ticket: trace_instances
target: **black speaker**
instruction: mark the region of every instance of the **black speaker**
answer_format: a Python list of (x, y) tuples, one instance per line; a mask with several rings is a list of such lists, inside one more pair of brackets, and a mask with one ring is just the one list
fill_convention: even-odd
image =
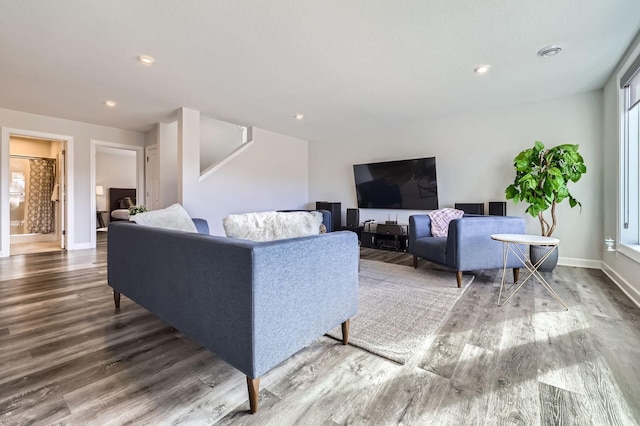
[(484, 203), (455, 203), (454, 207), (459, 210), (463, 210), (465, 214), (484, 215)]
[(341, 226), (341, 202), (336, 202), (316, 201), (316, 210), (328, 210), (331, 214), (331, 219), (332, 229), (328, 229), (327, 231), (330, 232), (339, 230)]
[(506, 216), (506, 202), (489, 202), (489, 215), (504, 216)]
[(359, 226), (359, 209), (354, 209), (348, 208), (346, 212), (346, 226), (349, 227), (355, 227)]

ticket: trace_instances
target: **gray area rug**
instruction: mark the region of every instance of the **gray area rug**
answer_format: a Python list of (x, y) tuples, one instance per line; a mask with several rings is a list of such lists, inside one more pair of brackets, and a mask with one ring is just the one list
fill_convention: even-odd
[[(349, 343), (373, 353), (401, 364), (406, 363), (414, 353), (432, 342), (444, 320), (457, 301), (473, 281), (475, 277), (470, 275), (463, 275), (463, 288), (457, 288), (455, 273), (435, 270), (414, 269), (413, 267), (392, 264), (362, 259), (360, 264), (359, 285), (359, 307), (357, 315), (350, 320)], [(337, 327), (327, 334), (332, 337), (342, 339), (341, 328)]]

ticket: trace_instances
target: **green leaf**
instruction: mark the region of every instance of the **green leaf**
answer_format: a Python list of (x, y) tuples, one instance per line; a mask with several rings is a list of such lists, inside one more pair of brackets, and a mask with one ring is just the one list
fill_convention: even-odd
[(534, 148), (538, 151), (542, 151), (544, 149), (544, 145), (543, 143), (539, 141), (535, 141)]
[(507, 200), (512, 199), (516, 202), (518, 201), (517, 197), (519, 193), (518, 189), (512, 184), (507, 187), (505, 191), (506, 198)]

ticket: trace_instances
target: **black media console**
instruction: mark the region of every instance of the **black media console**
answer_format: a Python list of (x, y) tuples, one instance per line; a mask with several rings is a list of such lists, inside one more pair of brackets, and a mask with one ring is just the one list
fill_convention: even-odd
[(367, 224), (360, 235), (360, 239), (362, 247), (399, 251), (407, 251), (408, 225), (388, 224)]

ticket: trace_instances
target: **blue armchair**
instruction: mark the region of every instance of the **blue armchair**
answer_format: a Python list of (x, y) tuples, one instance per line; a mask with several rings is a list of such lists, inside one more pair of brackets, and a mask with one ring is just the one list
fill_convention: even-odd
[[(506, 234), (525, 234), (525, 222), (523, 218), (507, 216), (482, 216), (466, 215), (459, 219), (455, 219), (450, 222), (447, 237), (433, 237), (431, 233), (431, 220), (427, 214), (409, 216), (409, 227), (408, 252), (413, 255), (414, 267), (417, 267), (417, 261), (419, 257), (439, 265), (456, 270), (457, 286), (461, 287), (462, 275), (463, 271), (503, 268), (503, 243), (491, 239), (490, 235), (499, 233)], [(509, 256), (507, 260), (507, 267), (513, 269), (514, 282), (518, 282), (519, 268), (525, 266), (513, 256)]]

